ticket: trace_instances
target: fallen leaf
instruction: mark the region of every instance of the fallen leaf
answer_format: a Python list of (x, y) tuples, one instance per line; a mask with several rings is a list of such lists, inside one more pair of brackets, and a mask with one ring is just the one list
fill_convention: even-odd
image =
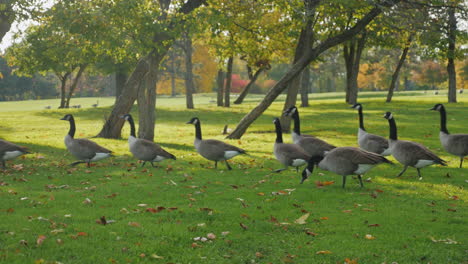
[(130, 226), (137, 227), (141, 227), (141, 225), (137, 222), (129, 222), (128, 225)]
[(460, 243), (456, 241), (449, 238), (443, 239), (438, 239), (438, 240), (433, 237), (430, 237), (431, 240), (435, 243), (453, 244), (458, 244)]
[(242, 223), (240, 223), (241, 228), (244, 228), (242, 229), (246, 230), (249, 228), (247, 226)]
[(348, 258), (347, 257), (344, 261), (345, 264), (358, 264), (357, 259), (352, 259), (352, 260)]
[(79, 232), (78, 231), (77, 236), (87, 236), (87, 233), (85, 232)]
[(309, 230), (306, 230), (305, 232), (306, 234), (314, 237), (317, 236), (317, 233), (315, 233)]
[(334, 181), (326, 181), (322, 182), (320, 181), (316, 181), (315, 184), (317, 188), (321, 188), (322, 187), (331, 185), (335, 183)]
[(368, 227), (378, 227), (381, 225), (377, 224), (372, 224), (368, 225)]
[(36, 242), (39, 247), (42, 243), (43, 245), (43, 243), (46, 238), (47, 237), (43, 235), (39, 235), (36, 241)]
[(164, 259), (164, 257), (160, 256), (157, 255), (157, 254), (153, 254), (152, 253), (151, 258), (156, 259)]
[(332, 254), (332, 252), (327, 250), (323, 250), (321, 251), (317, 251), (316, 253), (317, 255), (322, 254)]
[(370, 234), (366, 234), (364, 238), (369, 240), (373, 240), (376, 238)]
[(216, 235), (213, 233), (208, 233), (207, 236), (208, 239), (212, 240), (216, 239)]
[(262, 253), (260, 252), (256, 252), (255, 255), (257, 258), (263, 258), (264, 257)]
[(264, 194), (266, 193), (260, 192), (258, 193), (257, 194), (257, 195), (262, 196), (266, 195)]
[(306, 213), (308, 214), (305, 214), (299, 218), (294, 221), (294, 223), (299, 224), (306, 224), (306, 221), (307, 219), (310, 215), (310, 213)]

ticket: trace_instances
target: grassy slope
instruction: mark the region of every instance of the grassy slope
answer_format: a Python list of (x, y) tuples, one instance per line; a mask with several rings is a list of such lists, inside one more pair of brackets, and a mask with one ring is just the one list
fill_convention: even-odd
[[(423, 180), (419, 182), (415, 169), (410, 169), (400, 178), (395, 178), (402, 165), (382, 165), (371, 170), (364, 178), (368, 178), (364, 189), (359, 188), (358, 181), (349, 178), (345, 191), (341, 187), (341, 177), (325, 171), (315, 171), (312, 178), (300, 185), (300, 176), (293, 169), (277, 174), (270, 171), (280, 167), (272, 155), (274, 137), (272, 119), (280, 114), (282, 103), (276, 103), (255, 122), (242, 139), (230, 142), (249, 151), (250, 155), (232, 159), (233, 171), (226, 171), (223, 163), (214, 171), (212, 163), (201, 158), (193, 149), (194, 126), (184, 124), (193, 116), (200, 117), (205, 138), (224, 139), (220, 132), (225, 123), (232, 128), (255, 104), (258, 98), (249, 99), (246, 105), (220, 109), (210, 102), (211, 96), (196, 97), (196, 110), (185, 110), (183, 99), (158, 99), (156, 141), (178, 157), (177, 161), (163, 161), (160, 168), (141, 168), (129, 154), (126, 139), (130, 129), (126, 123), (123, 140), (93, 139), (116, 152), (115, 158), (99, 162), (90, 169), (80, 166), (73, 168), (66, 166), (74, 160), (64, 149), (63, 138), (68, 129), (68, 123), (58, 120), (66, 113), (73, 113), (77, 122), (77, 137), (92, 137), (100, 130), (103, 118), (109, 111), (113, 98), (100, 98), (100, 108), (56, 110), (43, 110), (45, 105), (56, 104), (56, 101), (32, 101), (0, 104), (0, 137), (29, 147), (35, 153), (9, 163), (8, 171), (0, 173), (0, 263), (52, 263), (56, 261), (67, 263), (125, 263), (129, 262), (184, 263), (342, 263), (347, 259), (362, 263), (466, 263), (467, 249), (467, 168), (458, 169), (458, 158), (443, 152), (438, 139), (439, 113), (426, 110), (437, 102), (446, 102), (446, 97), (429, 95), (397, 96), (392, 104), (382, 104), (382, 94), (368, 93), (363, 96), (365, 123), (369, 132), (388, 136), (388, 122), (382, 118), (384, 111), (393, 111), (398, 126), (400, 138), (421, 142), (450, 162), (448, 168), (433, 166), (422, 170)], [(313, 134), (339, 146), (356, 146), (357, 113), (342, 102), (340, 94), (322, 94), (314, 97), (311, 108), (300, 109), (304, 133)], [(449, 130), (453, 133), (467, 133), (467, 95), (461, 94), (460, 103), (447, 105)], [(217, 238), (208, 242), (192, 241), (196, 237), (205, 237), (212, 232)], [(293, 222), (306, 213), (311, 213), (304, 226)], [(96, 102), (94, 98), (75, 100), (84, 107)], [(336, 181), (333, 185), (317, 188), (314, 181)], [(95, 222), (102, 216), (115, 222), (104, 226)], [(451, 239), (460, 244), (433, 242), (431, 237), (436, 240)], [(147, 212), (147, 208), (167, 208), (157, 213)], [(279, 190), (294, 189), (285, 195), (275, 195)], [(36, 243), (40, 235), (47, 237), (42, 243)], [(320, 251), (330, 251), (330, 254), (315, 254)], [(367, 233), (376, 239), (365, 239)], [(83, 203), (87, 197), (92, 203)]]

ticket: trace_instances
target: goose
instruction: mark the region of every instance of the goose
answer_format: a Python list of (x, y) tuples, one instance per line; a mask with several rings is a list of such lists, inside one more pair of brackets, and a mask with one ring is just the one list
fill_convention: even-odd
[(322, 140), (310, 135), (305, 135), (301, 134), (300, 129), (300, 123), (299, 112), (296, 106), (293, 106), (284, 111), (283, 115), (287, 116), (291, 116), (294, 122), (293, 132), (291, 133), (293, 142), (303, 148), (306, 153), (310, 156), (324, 155), (324, 152), (332, 150), (336, 147)]
[(231, 166), (229, 165), (228, 160), (240, 154), (246, 154), (246, 151), (240, 148), (231, 145), (221, 141), (213, 139), (207, 139), (203, 140), (202, 137), (201, 127), (201, 123), (198, 117), (194, 117), (185, 124), (193, 124), (195, 127), (195, 137), (194, 144), (197, 151), (200, 155), (207, 159), (215, 162), (215, 168), (217, 168), (218, 161), (224, 161), (228, 169), (228, 170), (232, 170)]
[(6, 168), (6, 161), (14, 159), (22, 155), (30, 153), (25, 147), (22, 147), (8, 141), (2, 140), (0, 140), (0, 160), (4, 169)]
[(68, 150), (73, 156), (79, 160), (69, 165), (74, 166), (80, 163), (87, 163), (87, 167), (90, 167), (90, 163), (93, 161), (97, 161), (112, 156), (112, 151), (109, 150), (88, 139), (75, 139), (74, 136), (76, 128), (74, 118), (72, 114), (66, 114), (61, 120), (69, 121), (70, 125), (69, 133), (65, 137), (65, 144)]
[(357, 175), (360, 183), (361, 188), (363, 187), (362, 176), (364, 174), (376, 165), (383, 163), (387, 163), (391, 164), (392, 162), (385, 158), (384, 156), (353, 147), (338, 147), (326, 153), (325, 156), (315, 156), (310, 159), (308, 165), (302, 174), (302, 182), (310, 176), (313, 171), (314, 165), (320, 168), (337, 174), (342, 176), (342, 188), (345, 188), (346, 180), (346, 176), (351, 175)]
[(364, 126), (363, 113), (363, 108), (361, 103), (357, 103), (350, 107), (358, 110), (359, 119), (358, 140), (358, 144), (360, 148), (365, 150), (371, 152), (385, 156), (391, 155), (390, 151), (389, 144), (387, 139), (381, 136), (369, 133), (365, 130)]
[(441, 144), (445, 150), (449, 153), (460, 157), (460, 163), (459, 168), (462, 168), (463, 161), (464, 157), (468, 155), (468, 134), (450, 134), (447, 129), (446, 124), (446, 112), (445, 108), (443, 104), (437, 104), (429, 110), (440, 111), (440, 131), (439, 136)]
[(172, 154), (163, 149), (161, 146), (149, 140), (136, 138), (135, 131), (135, 126), (133, 118), (130, 114), (126, 114), (120, 117), (129, 122), (131, 129), (130, 135), (128, 139), (129, 147), (130, 151), (136, 159), (144, 161), (143, 162), (141, 167), (143, 167), (146, 162), (150, 162), (153, 167), (155, 167), (153, 162), (159, 162), (166, 159), (171, 159), (176, 160), (176, 157)]
[(275, 172), (280, 172), (287, 169), (289, 165), (290, 166), (295, 167), (297, 171), (299, 167), (305, 165), (311, 157), (299, 145), (293, 144), (283, 143), (282, 130), (279, 118), (274, 118), (273, 122), (275, 126), (276, 135), (276, 139), (274, 145), (274, 154), (277, 160), (285, 166), (284, 168), (275, 170)]
[(419, 179), (422, 179), (420, 171), (421, 168), (434, 164), (439, 164), (446, 167), (446, 162), (433, 153), (431, 151), (421, 144), (410, 141), (398, 140), (397, 133), (397, 128), (396, 123), (393, 116), (391, 112), (386, 112), (384, 118), (388, 120), (389, 124), (390, 131), (389, 136), (389, 140), (390, 150), (394, 158), (404, 166), (403, 170), (396, 176), (399, 177), (406, 171), (409, 166), (416, 168), (418, 173)]

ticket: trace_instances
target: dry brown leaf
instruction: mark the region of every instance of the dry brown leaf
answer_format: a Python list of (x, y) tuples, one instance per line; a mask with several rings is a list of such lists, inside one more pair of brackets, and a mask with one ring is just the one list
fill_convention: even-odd
[(310, 213), (307, 213), (305, 214), (299, 218), (294, 221), (294, 223), (299, 224), (306, 224), (306, 221), (307, 219), (310, 215)]
[(376, 238), (370, 234), (366, 234), (364, 238), (369, 240), (373, 240)]
[(42, 245), (44, 241), (47, 237), (43, 235), (39, 235), (36, 241), (36, 243), (38, 246)]
[(137, 222), (129, 222), (128, 225), (130, 226), (137, 227), (141, 227), (141, 225)]
[(324, 254), (332, 254), (332, 252), (328, 250), (323, 250), (321, 251), (317, 251), (316, 253), (317, 255)]

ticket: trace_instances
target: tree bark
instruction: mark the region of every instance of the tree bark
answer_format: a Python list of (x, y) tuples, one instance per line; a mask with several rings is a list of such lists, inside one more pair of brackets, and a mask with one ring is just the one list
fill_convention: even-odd
[(365, 44), (366, 38), (366, 34), (365, 29), (361, 35), (361, 36), (353, 38), (349, 42), (345, 44), (343, 49), (346, 69), (346, 103), (353, 104), (357, 103), (358, 91), (358, 87), (357, 80), (359, 72), (360, 61)]
[(221, 69), (218, 70), (217, 79), (217, 106), (221, 106), (220, 107), (224, 105), (223, 101), (224, 91), (224, 71)]
[(193, 53), (192, 46), (192, 41), (191, 37), (187, 34), (185, 34), (184, 37), (185, 62), (186, 74), (185, 78), (186, 94), (186, 106), (189, 110), (194, 108), (193, 95), (195, 89), (194, 84), (193, 76), (193, 72), (192, 53)]
[(243, 101), (251, 89), (262, 72), (263, 72), (264, 68), (259, 68), (252, 76), (249, 72), (249, 76), (250, 80), (249, 82), (244, 88), (241, 92), (238, 97), (234, 102), (234, 104), (242, 104)]
[[(282, 91), (286, 88), (288, 83), (296, 76), (313, 60), (325, 51), (342, 43), (352, 38), (362, 30), (378, 15), (382, 12), (382, 7), (391, 7), (401, 0), (395, 0), (393, 1), (388, 1), (380, 5), (373, 8), (356, 23), (353, 27), (342, 32), (321, 42), (316, 46), (306, 50), (301, 59), (299, 59), (271, 89), (267, 93), (262, 101), (246, 115), (242, 119), (234, 130), (226, 137), (232, 139), (240, 139), (250, 125), (267, 109)], [(312, 5), (316, 5), (320, 2), (316, 1)]]
[(171, 67), (170, 75), (171, 77), (171, 97), (175, 97), (176, 95), (176, 74), (175, 57), (175, 53), (173, 49), (170, 53)]
[(61, 94), (61, 99), (59, 107), (60, 109), (62, 108), (66, 108), (66, 86), (67, 80), (71, 72), (67, 72), (62, 75), (57, 73), (56, 74), (59, 79), (61, 83), (60, 92), (61, 90), (60, 96)]
[(138, 137), (144, 139), (152, 141), (154, 140), (155, 113), (156, 99), (156, 88), (158, 72), (160, 61), (163, 55), (157, 56), (155, 55), (148, 58), (148, 71), (141, 83), (138, 93), (137, 102), (138, 100), (139, 120)]
[(413, 35), (410, 35), (404, 48), (396, 68), (392, 76), (391, 84), (390, 85), (387, 96), (386, 101), (387, 102), (391, 102), (395, 88), (396, 88), (397, 82), (399, 78), (400, 71), (406, 59), (412, 40)]
[[(125, 85), (121, 95), (118, 98), (113, 108), (109, 117), (107, 117), (102, 129), (97, 136), (99, 137), (112, 138), (120, 138), (122, 128), (125, 120), (119, 117), (123, 114), (129, 113), (138, 95), (138, 92), (141, 82), (150, 69), (147, 60), (155, 56), (157, 59), (158, 65), (153, 65), (154, 67), (159, 68), (159, 64), (162, 58), (167, 52), (177, 35), (178, 34), (170, 34), (172, 29), (184, 22), (171, 22), (169, 24), (163, 32), (156, 32), (153, 37), (153, 42), (160, 46), (157, 50), (153, 49), (144, 57), (140, 58), (134, 70), (131, 74)], [(179, 8), (178, 13), (187, 14), (198, 8), (205, 3), (205, 0), (188, 0)], [(169, 1), (159, 1), (164, 3)], [(167, 8), (170, 5), (166, 5)], [(154, 130), (154, 125), (152, 129)]]
[(450, 7), (448, 11), (449, 15), (448, 43), (449, 43), (447, 55), (448, 63), (447, 62), (448, 84), (448, 103), (456, 103), (457, 101), (456, 79), (455, 62), (454, 64), (455, 53), (456, 33), (457, 27), (457, 23), (455, 15), (455, 7)]
[(114, 75), (115, 75), (115, 97), (116, 101), (114, 102), (117, 102), (118, 97), (121, 95), (128, 77), (127, 72), (124, 72), (126, 71), (122, 69), (121, 71), (120, 69), (116, 71)]
[(309, 105), (309, 100), (308, 96), (310, 84), (310, 69), (309, 67), (305, 67), (302, 73), (301, 84), (301, 88), (300, 92), (301, 98), (301, 107), (308, 107)]
[(85, 65), (80, 65), (77, 74), (73, 80), (72, 84), (70, 87), (68, 95), (66, 99), (65, 106), (65, 108), (69, 108), (70, 106), (70, 101), (76, 88), (78, 84), (78, 82), (87, 66), (87, 64), (83, 64)]
[(233, 60), (233, 56), (229, 57), (227, 64), (226, 81), (224, 95), (224, 107), (230, 107), (230, 94), (232, 83), (232, 78)]
[[(312, 23), (313, 21), (311, 17), (307, 17), (307, 21), (301, 31), (295, 51), (293, 63), (296, 63), (310, 47), (312, 40), (313, 34)], [(288, 85), (288, 90), (284, 105), (282, 110), (284, 111), (293, 106), (296, 105), (297, 97), (301, 83), (301, 78), (302, 74), (296, 75)], [(280, 120), (282, 131), (286, 133), (290, 131), (291, 116), (287, 116), (281, 115)]]

